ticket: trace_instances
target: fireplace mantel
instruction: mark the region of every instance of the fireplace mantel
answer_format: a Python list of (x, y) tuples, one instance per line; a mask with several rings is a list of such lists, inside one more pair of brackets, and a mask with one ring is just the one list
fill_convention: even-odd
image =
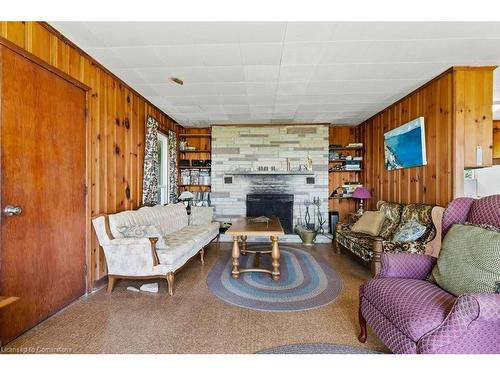
[(312, 171), (228, 171), (224, 173), (227, 175), (312, 175), (316, 174)]

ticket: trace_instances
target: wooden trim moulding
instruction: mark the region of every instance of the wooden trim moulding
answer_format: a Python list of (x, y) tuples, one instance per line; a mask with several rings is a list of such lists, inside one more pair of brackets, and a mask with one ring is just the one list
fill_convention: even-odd
[[(0, 36), (0, 44), (18, 54), (38, 65), (56, 75), (62, 78), (72, 84), (87, 92), (91, 90), (91, 88), (80, 81), (67, 74), (55, 67), (44, 61), (28, 51), (18, 46), (12, 42)], [(88, 98), (86, 98), (86, 111), (88, 107)]]

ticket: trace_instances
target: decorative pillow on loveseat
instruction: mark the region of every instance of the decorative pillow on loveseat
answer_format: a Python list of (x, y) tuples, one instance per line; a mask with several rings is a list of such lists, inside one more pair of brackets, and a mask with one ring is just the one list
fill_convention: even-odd
[(365, 211), (361, 217), (355, 222), (351, 230), (354, 232), (365, 233), (374, 236), (378, 236), (385, 218), (384, 213), (380, 211)]
[(455, 224), (448, 232), (444, 238), (437, 263), (432, 272), (432, 279), (443, 289), (457, 296), (466, 293), (495, 293), (496, 284), (500, 279), (500, 233), (475, 226)]
[(416, 241), (426, 232), (427, 228), (426, 226), (420, 223), (414, 218), (408, 222), (401, 227), (394, 235), (392, 241), (409, 242)]

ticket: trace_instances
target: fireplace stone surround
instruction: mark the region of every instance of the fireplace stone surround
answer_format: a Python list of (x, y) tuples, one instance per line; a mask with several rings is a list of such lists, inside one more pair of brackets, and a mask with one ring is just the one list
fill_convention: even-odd
[[(328, 125), (218, 125), (212, 127), (212, 191), (211, 198), (217, 220), (229, 222), (239, 217), (247, 216), (247, 195), (258, 194), (285, 194), (293, 197), (293, 213), (292, 228), (300, 217), (304, 218), (305, 211), (304, 200), (312, 201), (315, 196), (321, 199), (321, 211), (324, 218), (328, 218)], [(293, 171), (300, 165), (306, 164), (309, 156), (312, 161), (312, 171)], [(298, 235), (289, 233), (279, 240), (289, 242), (300, 242)], [(319, 235), (316, 242), (330, 242), (328, 238)], [(292, 171), (287, 171), (287, 160), (290, 164)], [(251, 240), (261, 241), (270, 239), (256, 238)], [(221, 240), (231, 240), (222, 235)], [(265, 172), (258, 170), (267, 167)]]

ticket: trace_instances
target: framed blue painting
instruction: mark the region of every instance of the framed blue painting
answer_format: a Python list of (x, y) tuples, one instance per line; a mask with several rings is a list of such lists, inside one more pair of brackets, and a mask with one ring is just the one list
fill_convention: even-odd
[(393, 170), (427, 165), (426, 154), (424, 118), (420, 117), (384, 134), (385, 166), (387, 170)]

